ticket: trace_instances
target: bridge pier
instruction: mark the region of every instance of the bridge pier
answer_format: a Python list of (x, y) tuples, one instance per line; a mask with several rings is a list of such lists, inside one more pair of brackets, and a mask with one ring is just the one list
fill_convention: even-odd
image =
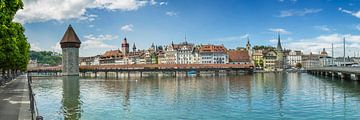
[(97, 78), (97, 72), (94, 72), (94, 77)]
[(128, 78), (130, 78), (130, 71), (126, 73), (128, 73)]
[(108, 78), (108, 72), (106, 71), (103, 73), (105, 74), (105, 78)]
[(116, 72), (116, 78), (119, 78), (119, 72)]
[(359, 81), (360, 79), (360, 75), (356, 74), (355, 75), (355, 79), (353, 80)]
[(140, 78), (142, 78), (142, 71), (140, 71)]
[(219, 76), (219, 70), (215, 70), (215, 76)]
[(351, 74), (341, 73), (340, 74), (341, 78), (347, 80), (351, 79)]

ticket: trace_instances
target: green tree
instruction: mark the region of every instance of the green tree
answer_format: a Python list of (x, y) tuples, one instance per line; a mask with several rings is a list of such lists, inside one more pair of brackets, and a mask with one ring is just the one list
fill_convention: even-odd
[(264, 62), (263, 61), (262, 59), (256, 59), (254, 60), (255, 66), (256, 67), (263, 67)]
[(61, 55), (55, 52), (47, 51), (30, 51), (30, 59), (33, 60), (37, 60), (37, 63), (43, 64), (47, 64), (51, 66), (54, 66), (62, 64), (61, 63), (61, 59), (62, 61)]
[(302, 68), (302, 64), (300, 63), (296, 63), (295, 67), (299, 69), (300, 68)]
[(10, 73), (15, 73), (19, 70), (26, 70), (26, 67), (29, 59), (29, 55), (28, 55), (30, 47), (28, 43), (24, 34), (24, 29), (21, 24), (13, 22), (12, 21), (17, 11), (17, 10), (22, 9), (24, 3), (20, 0), (0, 0), (0, 69), (2, 70), (2, 74), (3, 76), (6, 70), (9, 78), (10, 76), (11, 78)]

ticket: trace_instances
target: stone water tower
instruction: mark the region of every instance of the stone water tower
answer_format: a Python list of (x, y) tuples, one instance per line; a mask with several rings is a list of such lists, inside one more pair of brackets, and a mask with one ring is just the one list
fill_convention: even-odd
[(81, 42), (75, 32), (71, 25), (69, 25), (60, 43), (62, 50), (62, 75), (65, 76), (78, 76), (79, 74), (79, 50)]

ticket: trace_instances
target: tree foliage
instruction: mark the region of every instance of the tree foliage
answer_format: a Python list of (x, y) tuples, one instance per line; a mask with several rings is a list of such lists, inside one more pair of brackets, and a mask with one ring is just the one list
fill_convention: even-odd
[(300, 63), (296, 63), (295, 67), (298, 68), (302, 68), (302, 64)]
[(23, 7), (23, 2), (20, 0), (0, 0), (0, 69), (3, 71), (9, 71), (22, 70), (22, 71), (26, 70), (26, 67), (29, 60), (29, 52), (30, 46), (24, 34), (25, 29), (24, 28), (20, 23), (16, 23), (12, 21), (17, 11)]
[(46, 64), (52, 66), (60, 65), (62, 61), (62, 59), (60, 55), (60, 54), (54, 52), (48, 51), (38, 51), (40, 52), (34, 51), (30, 51), (30, 59), (33, 60), (37, 60), (37, 63), (42, 64)]

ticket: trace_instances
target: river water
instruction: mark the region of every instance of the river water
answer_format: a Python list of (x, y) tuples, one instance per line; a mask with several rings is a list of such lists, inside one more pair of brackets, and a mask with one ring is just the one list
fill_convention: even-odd
[(98, 79), (92, 78), (86, 79), (74, 77), (60, 78), (39, 78), (33, 80), (33, 89), (36, 95), (36, 100), (39, 112), (46, 120), (53, 120), (65, 119), (74, 120), (78, 119), (87, 120), (118, 120), (122, 119), (137, 120), (153, 120), (157, 119), (161, 120), (178, 119), (203, 119), (207, 120), (212, 119), (226, 120), (253, 119), (334, 119), (360, 119), (360, 86), (359, 82), (334, 78), (314, 76), (306, 73), (255, 73), (257, 74), (230, 75), (191, 77), (165, 77), (157, 76), (140, 78)]

